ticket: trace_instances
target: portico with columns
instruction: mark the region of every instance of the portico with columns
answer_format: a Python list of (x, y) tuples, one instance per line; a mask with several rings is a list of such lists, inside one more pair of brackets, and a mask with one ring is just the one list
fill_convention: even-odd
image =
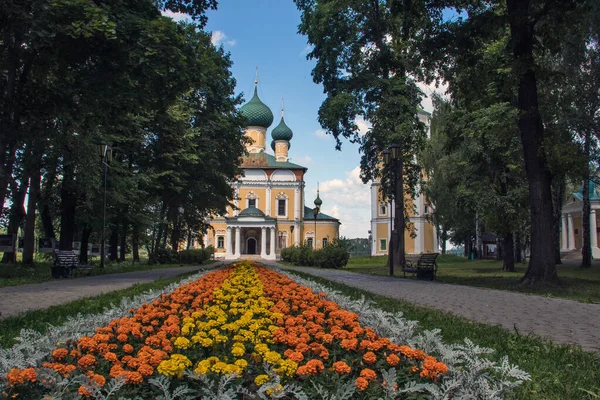
[[(212, 228), (204, 238), (204, 245), (215, 246), (215, 257), (230, 260), (244, 258), (260, 258), (270, 260), (278, 259), (282, 248), (311, 242), (317, 248), (323, 247), (339, 236), (339, 220), (318, 211), (315, 218), (311, 208), (306, 207), (305, 184), (304, 177), (308, 168), (291, 162), (288, 154), (291, 144), (293, 133), (284, 120), (283, 103), (280, 122), (271, 132), (272, 139), (270, 148), (274, 154), (269, 153), (266, 136), (274, 118), (270, 109), (259, 99), (256, 87), (252, 99), (240, 108), (240, 113), (246, 118), (245, 136), (248, 140), (246, 144), (247, 155), (243, 157), (241, 165), (243, 172), (232, 185), (234, 194), (231, 204), (222, 215), (214, 215), (207, 221)], [(318, 224), (317, 237), (308, 235), (308, 226), (314, 228)]]
[[(582, 236), (583, 195), (583, 188), (571, 194), (563, 206), (561, 211), (561, 236), (560, 240), (561, 244), (561, 252), (570, 252), (581, 251), (583, 241)], [(598, 241), (598, 214), (600, 214), (600, 188), (590, 179), (589, 188), (589, 196), (591, 212), (590, 213), (590, 238), (592, 254), (593, 258), (600, 259), (600, 249)]]

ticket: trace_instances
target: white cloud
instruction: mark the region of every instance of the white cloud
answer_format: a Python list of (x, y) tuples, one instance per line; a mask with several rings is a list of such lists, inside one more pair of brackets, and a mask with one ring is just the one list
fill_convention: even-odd
[(306, 155), (292, 159), (290, 157), (290, 160), (291, 162), (305, 166), (313, 162), (310, 156)]
[(319, 129), (315, 131), (314, 134), (316, 136), (320, 139), (328, 139), (332, 137), (332, 136), (327, 134), (325, 130), (321, 129)]
[(365, 120), (362, 116), (357, 116), (359, 117), (356, 117), (354, 122), (358, 127), (359, 133), (362, 137), (363, 136), (371, 129), (372, 125), (371, 123)]
[(179, 12), (175, 12), (168, 10), (166, 10), (161, 12), (163, 16), (169, 17), (170, 18), (177, 22), (182, 21), (190, 20), (190, 16), (187, 14)]
[(229, 40), (225, 40), (229, 37), (223, 32), (218, 30), (212, 32), (211, 41), (213, 45), (217, 47), (223, 44), (233, 47), (236, 44), (236, 40), (231, 39)]
[(300, 52), (300, 56), (302, 57), (304, 57), (309, 54), (308, 53), (312, 51), (312, 46), (308, 44), (307, 44), (304, 49)]
[(427, 97), (423, 98), (421, 105), (425, 111), (433, 112), (432, 97), (432, 93), (437, 93), (445, 96), (448, 87), (447, 83), (443, 83), (437, 88), (434, 83), (428, 85), (421, 82), (417, 82), (417, 86), (424, 92)]
[[(323, 202), (322, 208), (322, 212), (339, 219), (342, 224), (340, 227), (340, 236), (344, 236), (350, 238), (367, 237), (367, 233), (370, 228), (370, 210), (371, 206), (370, 201), (370, 184), (363, 184), (360, 178), (360, 167), (356, 166), (353, 170), (345, 172), (345, 177), (341, 178), (336, 178), (319, 183), (320, 196)], [(313, 201), (316, 196), (316, 187), (306, 194), (306, 205), (313, 208)]]

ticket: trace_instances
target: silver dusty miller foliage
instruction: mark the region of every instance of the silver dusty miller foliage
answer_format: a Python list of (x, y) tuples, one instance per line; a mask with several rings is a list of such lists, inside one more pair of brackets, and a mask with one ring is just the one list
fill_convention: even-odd
[[(362, 325), (371, 327), (378, 335), (389, 338), (394, 343), (407, 345), (424, 351), (434, 356), (447, 365), (449, 370), (438, 382), (430, 384), (418, 384), (412, 382), (394, 392), (386, 389), (386, 399), (402, 398), (401, 394), (411, 392), (428, 393), (432, 399), (459, 399), (470, 400), (479, 399), (483, 400), (504, 399), (524, 381), (532, 379), (528, 373), (509, 363), (508, 357), (504, 357), (499, 363), (487, 358), (495, 350), (478, 346), (465, 337), (463, 344), (447, 344), (443, 342), (439, 329), (418, 332), (418, 322), (406, 320), (401, 312), (395, 314), (376, 308), (373, 302), (363, 297), (357, 301), (317, 282), (274, 268), (279, 272), (300, 284), (308, 287), (315, 293), (325, 292), (328, 298), (347, 310), (357, 314)], [(395, 382), (395, 371), (392, 369), (385, 372), (386, 382)]]
[[(328, 299), (357, 314), (362, 325), (371, 327), (378, 335), (389, 338), (392, 342), (420, 349), (434, 356), (447, 365), (450, 370), (438, 382), (425, 384), (412, 382), (396, 387), (396, 369), (380, 370), (386, 384), (382, 400), (404, 399), (409, 393), (417, 393), (433, 399), (472, 400), (505, 399), (519, 384), (531, 378), (528, 374), (509, 362), (506, 356), (499, 363), (489, 359), (492, 349), (480, 347), (465, 338), (464, 343), (453, 345), (443, 343), (439, 330), (422, 331), (418, 330), (418, 322), (407, 320), (401, 312), (395, 314), (375, 308), (373, 302), (365, 298), (354, 300), (324, 285), (277, 269), (280, 273), (318, 293), (324, 292)], [(154, 300), (162, 294), (170, 293), (178, 287), (198, 279), (207, 272), (204, 271), (160, 291), (150, 291), (129, 299), (122, 299), (121, 304), (107, 309), (101, 314), (71, 317), (64, 325), (49, 328), (46, 334), (24, 329), (17, 340), (19, 342), (10, 349), (0, 349), (0, 385), (4, 385), (6, 374), (13, 368), (40, 367), (45, 358), (57, 347), (70, 340), (94, 333), (95, 329), (104, 326), (114, 319), (127, 315), (130, 309)], [(238, 382), (235, 374), (215, 378), (199, 375), (193, 371), (184, 371), (190, 383), (178, 382), (165, 376), (157, 376), (147, 380), (155, 391), (154, 398), (164, 400), (190, 400), (196, 398), (215, 400), (237, 400), (241, 394), (256, 399), (286, 399), (311, 400), (297, 384), (281, 384), (280, 377), (266, 364), (265, 369), (269, 377), (269, 382), (261, 386), (258, 392), (251, 393)], [(75, 389), (84, 384), (90, 391), (93, 399), (104, 400), (115, 399), (138, 400), (142, 398), (127, 399), (117, 396), (124, 381), (111, 379), (103, 389), (94, 388), (87, 377), (81, 374), (64, 378), (51, 370), (42, 368), (39, 373), (44, 376), (49, 394), (44, 398), (55, 400), (67, 400), (80, 398)], [(353, 379), (338, 387), (327, 388), (319, 385), (314, 387), (318, 400), (345, 400), (353, 397), (355, 391)]]

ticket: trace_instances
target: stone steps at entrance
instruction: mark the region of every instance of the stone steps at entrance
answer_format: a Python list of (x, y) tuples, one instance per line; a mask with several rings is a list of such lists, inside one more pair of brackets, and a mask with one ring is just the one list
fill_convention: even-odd
[(580, 259), (582, 258), (581, 251), (580, 249), (574, 249), (576, 250), (561, 251), (561, 259)]

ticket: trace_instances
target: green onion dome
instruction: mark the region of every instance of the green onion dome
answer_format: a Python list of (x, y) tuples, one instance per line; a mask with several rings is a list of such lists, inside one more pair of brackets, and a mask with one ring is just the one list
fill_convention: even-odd
[(283, 116), (282, 115), (281, 121), (278, 126), (274, 128), (271, 135), (274, 140), (284, 140), (289, 141), (291, 140), (293, 136), (293, 132), (292, 131), (285, 123)]
[(247, 120), (247, 126), (258, 126), (268, 128), (273, 122), (274, 117), (272, 111), (259, 99), (256, 86), (254, 90), (254, 95), (251, 100), (240, 108), (240, 112)]
[(314, 204), (319, 207), (322, 205), (322, 200), (320, 198), (319, 193), (317, 193), (317, 196), (315, 200), (314, 199)]
[(253, 206), (251, 206), (241, 211), (238, 215), (240, 217), (265, 217), (265, 214), (259, 209)]

